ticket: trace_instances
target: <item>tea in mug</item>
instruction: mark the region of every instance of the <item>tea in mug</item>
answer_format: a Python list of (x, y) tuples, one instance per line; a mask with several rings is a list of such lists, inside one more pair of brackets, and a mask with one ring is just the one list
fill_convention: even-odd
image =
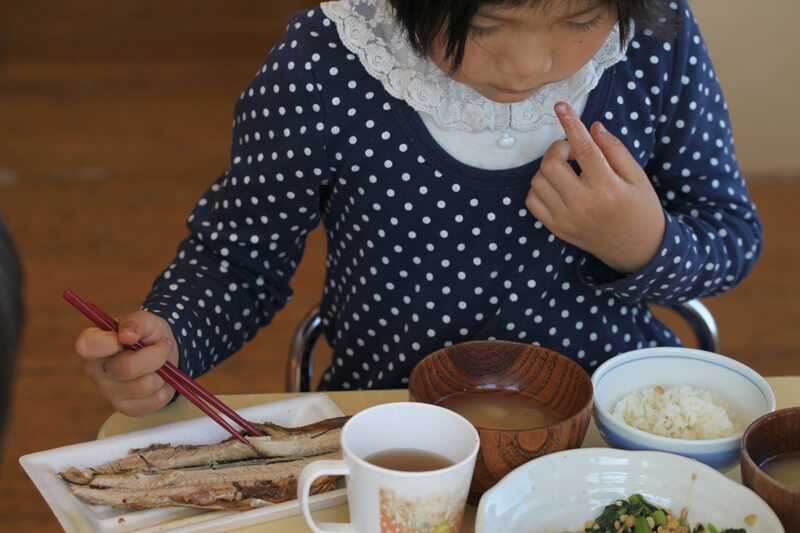
[(364, 460), (376, 466), (397, 471), (416, 472), (421, 472), (441, 469), (455, 464), (451, 460), (439, 454), (425, 450), (405, 448), (407, 449), (389, 449), (380, 451), (372, 454), (364, 458)]

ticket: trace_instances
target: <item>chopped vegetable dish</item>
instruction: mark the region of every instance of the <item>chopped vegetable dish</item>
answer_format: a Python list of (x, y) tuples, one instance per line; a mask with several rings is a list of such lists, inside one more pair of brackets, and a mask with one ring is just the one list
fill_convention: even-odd
[(585, 524), (583, 533), (746, 533), (745, 529), (724, 528), (719, 529), (710, 523), (697, 523), (692, 527), (687, 520), (688, 509), (684, 508), (678, 517), (672, 515), (671, 511), (652, 504), (639, 494), (634, 494), (627, 500), (618, 500), (606, 506), (601, 515)]

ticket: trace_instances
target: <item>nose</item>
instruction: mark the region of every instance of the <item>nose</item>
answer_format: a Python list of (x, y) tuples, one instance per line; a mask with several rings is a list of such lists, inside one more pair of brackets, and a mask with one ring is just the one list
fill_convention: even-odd
[(530, 38), (518, 42), (513, 46), (509, 47), (497, 56), (497, 68), (501, 73), (521, 80), (525, 80), (538, 77), (549, 72), (552, 67), (552, 53), (550, 43), (545, 38)]

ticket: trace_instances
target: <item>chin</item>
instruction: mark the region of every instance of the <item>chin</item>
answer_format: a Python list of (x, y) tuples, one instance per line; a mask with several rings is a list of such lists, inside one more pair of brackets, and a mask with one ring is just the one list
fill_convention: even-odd
[(495, 88), (490, 88), (479, 91), (482, 95), (488, 99), (498, 103), (509, 104), (521, 102), (531, 97), (537, 90), (533, 90), (521, 92), (514, 92), (506, 91)]

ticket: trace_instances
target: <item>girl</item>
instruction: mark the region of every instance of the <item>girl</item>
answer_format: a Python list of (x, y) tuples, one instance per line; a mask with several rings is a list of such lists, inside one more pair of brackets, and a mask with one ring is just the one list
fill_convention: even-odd
[[(164, 406), (175, 392), (153, 373), (168, 359), (195, 377), (241, 348), (291, 297), (290, 279), (302, 255), (306, 235), (322, 221), (328, 238), (326, 277), (321, 303), (324, 330), (334, 356), (320, 384), (323, 389), (401, 387), (418, 359), (443, 346), (475, 339), (497, 338), (541, 344), (572, 357), (588, 370), (615, 354), (640, 347), (680, 343), (649, 311), (648, 304), (670, 304), (723, 292), (745, 279), (761, 251), (762, 227), (737, 166), (727, 109), (698, 28), (686, 1), (632, 0), (426, 0), (340, 0), (297, 15), (237, 103), (230, 166), (203, 196), (188, 219), (189, 234), (171, 265), (157, 278), (140, 311), (122, 317), (118, 335), (91, 328), (80, 333), (75, 346), (100, 391), (123, 413), (140, 416)], [(140, 340), (151, 346), (134, 353), (119, 349)]]

